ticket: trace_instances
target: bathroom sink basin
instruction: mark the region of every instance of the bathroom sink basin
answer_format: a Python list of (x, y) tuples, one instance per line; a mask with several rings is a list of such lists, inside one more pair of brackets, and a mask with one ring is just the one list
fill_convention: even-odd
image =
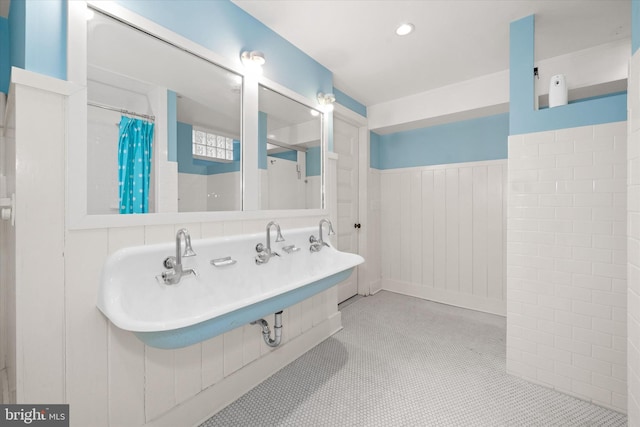
[(109, 255), (103, 268), (97, 306), (116, 327), (133, 332), (148, 345), (160, 348), (180, 348), (202, 341), (286, 308), (335, 285), (347, 278), (356, 266), (365, 261), (360, 255), (341, 252), (330, 246), (313, 253), (309, 250), (309, 236), (317, 232), (317, 227), (283, 230), (285, 241), (272, 245), (272, 249), (280, 254), (259, 266), (255, 261), (257, 243), (264, 243), (265, 233), (210, 239), (194, 240), (192, 246), (197, 255), (182, 259), (184, 268), (197, 270), (198, 275), (186, 275), (176, 284), (166, 285), (160, 276), (166, 269), (162, 261), (175, 253), (175, 243), (126, 248)]

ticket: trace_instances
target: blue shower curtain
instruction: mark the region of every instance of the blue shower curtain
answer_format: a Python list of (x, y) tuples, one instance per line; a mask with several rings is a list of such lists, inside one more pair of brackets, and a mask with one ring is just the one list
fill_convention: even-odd
[(122, 116), (119, 127), (119, 149), (118, 153), (119, 171), (119, 188), (120, 214), (143, 213), (148, 212), (149, 186), (151, 166), (154, 124), (143, 120)]

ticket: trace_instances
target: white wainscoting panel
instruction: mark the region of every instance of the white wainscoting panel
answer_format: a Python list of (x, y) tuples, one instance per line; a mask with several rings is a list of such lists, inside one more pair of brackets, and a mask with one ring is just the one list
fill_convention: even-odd
[(502, 315), (506, 314), (505, 295), (505, 245), (507, 160), (499, 160), (380, 171), (381, 205), (381, 272), (383, 289), (459, 306)]
[[(174, 241), (176, 229), (187, 227), (197, 249), (197, 239), (264, 230), (264, 221), (230, 221), (225, 223), (179, 224), (93, 230), (66, 231), (65, 269), (67, 273), (65, 301), (66, 311), (66, 401), (73, 405), (74, 422), (80, 425), (115, 426), (171, 425), (179, 413), (187, 425), (193, 424), (229, 403), (275, 371), (265, 371), (260, 375), (243, 373), (246, 367), (260, 364), (268, 369), (278, 369), (328, 336), (340, 327), (336, 288), (331, 289), (283, 310), (283, 342), (278, 349), (269, 348), (263, 341), (260, 326), (246, 325), (201, 343), (181, 349), (163, 350), (147, 347), (130, 332), (123, 331), (109, 323), (96, 307), (97, 287), (103, 263), (108, 254), (124, 247)], [(283, 218), (279, 220), (284, 229), (317, 223), (320, 218)], [(226, 393), (222, 396), (208, 390), (224, 381)], [(278, 354), (272, 361), (265, 364), (261, 360), (272, 353)], [(265, 319), (273, 323), (273, 315)], [(209, 396), (208, 400), (202, 399), (203, 394)]]

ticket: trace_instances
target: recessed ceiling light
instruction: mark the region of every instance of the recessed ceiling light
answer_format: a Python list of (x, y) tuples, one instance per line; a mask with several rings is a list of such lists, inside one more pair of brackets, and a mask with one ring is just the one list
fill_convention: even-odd
[(400, 36), (404, 36), (410, 34), (414, 29), (414, 25), (410, 23), (404, 23), (400, 25), (399, 25), (396, 30), (396, 34)]

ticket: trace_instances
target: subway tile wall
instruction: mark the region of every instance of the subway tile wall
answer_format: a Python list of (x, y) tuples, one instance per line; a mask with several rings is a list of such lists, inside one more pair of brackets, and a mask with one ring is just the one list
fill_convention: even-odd
[(628, 263), (627, 268), (628, 279), (627, 308), (628, 312), (627, 321), (627, 339), (628, 351), (627, 355), (628, 367), (628, 418), (630, 426), (640, 426), (640, 94), (640, 50), (631, 58), (628, 82), (628, 129), (627, 166), (628, 170), (627, 183), (627, 219), (628, 223), (627, 238)]
[(607, 124), (550, 131), (509, 137), (508, 205), (507, 212), (507, 369), (509, 373), (625, 413), (627, 405), (626, 360), (626, 291), (627, 285), (626, 256), (626, 153), (626, 121)]

